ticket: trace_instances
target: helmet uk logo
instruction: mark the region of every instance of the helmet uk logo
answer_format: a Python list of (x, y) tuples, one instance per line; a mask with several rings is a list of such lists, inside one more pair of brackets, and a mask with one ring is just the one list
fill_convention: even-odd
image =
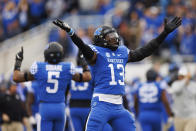
[(102, 28), (100, 28), (96, 29), (96, 31), (94, 33), (94, 35), (100, 35), (102, 30)]
[(110, 53), (106, 52), (106, 57), (110, 57)]

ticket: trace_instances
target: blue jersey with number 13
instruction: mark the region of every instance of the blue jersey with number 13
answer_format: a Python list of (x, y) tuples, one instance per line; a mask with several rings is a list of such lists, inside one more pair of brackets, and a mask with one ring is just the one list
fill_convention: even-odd
[(97, 53), (97, 57), (95, 65), (91, 66), (91, 72), (93, 77), (94, 87), (94, 93), (109, 94), (115, 94), (120, 95), (125, 93), (125, 85), (124, 81), (125, 75), (125, 66), (128, 60), (128, 55), (129, 51), (128, 48), (122, 45), (118, 47), (119, 48), (115, 51), (109, 50), (111, 49), (91, 45), (91, 48)]
[[(93, 92), (92, 81), (88, 82), (76, 82), (73, 80), (71, 80), (70, 87), (71, 87), (70, 90), (71, 95), (71, 99), (89, 99), (91, 100)], [(83, 71), (82, 67), (76, 67), (75, 70), (75, 72), (82, 73)]]

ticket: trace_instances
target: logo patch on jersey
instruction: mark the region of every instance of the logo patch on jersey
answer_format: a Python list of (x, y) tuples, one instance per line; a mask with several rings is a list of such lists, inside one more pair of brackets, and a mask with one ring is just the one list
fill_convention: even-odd
[(106, 52), (106, 57), (110, 57), (110, 53)]
[(121, 54), (117, 54), (117, 56), (121, 56)]
[(113, 56), (115, 56), (115, 53), (112, 53)]

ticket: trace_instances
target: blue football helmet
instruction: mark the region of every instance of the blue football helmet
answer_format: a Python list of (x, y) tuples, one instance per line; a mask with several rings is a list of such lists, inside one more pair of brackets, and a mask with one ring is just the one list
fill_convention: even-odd
[(119, 36), (117, 32), (114, 28), (107, 26), (102, 26), (98, 28), (97, 28), (94, 33), (93, 41), (96, 46), (100, 46), (106, 48), (108, 48), (114, 51), (118, 49), (118, 47), (120, 44), (120, 40)]

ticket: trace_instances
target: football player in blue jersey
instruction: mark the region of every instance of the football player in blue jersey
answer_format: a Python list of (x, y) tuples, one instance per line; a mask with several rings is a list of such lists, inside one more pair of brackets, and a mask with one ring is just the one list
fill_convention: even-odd
[(38, 98), (39, 84), (37, 81), (33, 81), (31, 82), (26, 82), (27, 92), (26, 104), (27, 106), (27, 112), (30, 117), (29, 120), (33, 127), (34, 131), (40, 130), (40, 122), (41, 118), (40, 120), (39, 107), (39, 102)]
[[(76, 82), (72, 80), (71, 81), (69, 85), (69, 89), (70, 97), (69, 103), (70, 113), (69, 125), (71, 125), (70, 123), (72, 123), (73, 127), (72, 126), (68, 126), (71, 128), (75, 128), (70, 130), (75, 131), (82, 131), (84, 130), (87, 118), (90, 111), (90, 104), (93, 92), (92, 81), (88, 82)], [(86, 64), (84, 64), (82, 59), (84, 59), (82, 54), (79, 51), (77, 58), (77, 65), (76, 70), (77, 72), (81, 72), (83, 71), (82, 66)]]
[(84, 65), (83, 73), (77, 73), (73, 70), (75, 70), (73, 66), (70, 62), (62, 62), (63, 50), (63, 48), (59, 43), (55, 42), (51, 42), (45, 50), (44, 52), (45, 62), (36, 62), (31, 66), (30, 71), (25, 71), (27, 72), (20, 71), (21, 64), (23, 59), (23, 48), (21, 48), (21, 51), (16, 54), (16, 58), (14, 70), (13, 79), (16, 82), (20, 82), (31, 81), (35, 80), (39, 83), (38, 88), (39, 86), (38, 97), (40, 102), (39, 107), (39, 112), (41, 116), (41, 131), (63, 131), (64, 129), (65, 117), (65, 91), (70, 80), (72, 79), (76, 81), (90, 81), (91, 79), (91, 75), (87, 65), (85, 67)]
[(149, 69), (146, 74), (147, 82), (142, 83), (138, 85), (138, 88), (134, 96), (134, 105), (136, 113), (136, 117), (138, 118), (140, 124), (143, 131), (161, 131), (162, 129), (161, 125), (162, 123), (162, 102), (164, 106), (171, 121), (174, 116), (168, 102), (165, 90), (161, 88), (161, 83), (156, 82), (156, 80), (158, 77), (158, 73), (152, 69)]
[[(93, 85), (92, 80), (88, 82), (76, 82), (72, 80), (71, 81), (69, 86), (70, 90), (70, 99), (69, 103), (70, 111), (70, 117), (71, 117), (70, 121), (73, 125), (73, 127), (71, 126), (69, 126), (75, 129), (70, 129), (73, 131), (83, 131), (85, 128), (86, 121), (89, 113), (90, 111), (90, 105), (93, 93)], [(77, 58), (77, 63), (76, 72), (82, 72), (82, 66), (86, 65), (83, 55), (81, 52), (79, 52)], [(110, 126), (107, 123), (104, 127), (103, 131), (108, 131), (112, 130)]]
[(86, 131), (101, 131), (105, 123), (109, 122), (108, 123), (112, 126), (113, 130), (120, 131), (134, 131), (135, 129), (134, 120), (132, 115), (122, 105), (122, 97), (125, 92), (125, 85), (124, 81), (125, 67), (128, 62), (134, 62), (139, 61), (151, 55), (161, 44), (168, 35), (170, 33), (181, 25), (181, 17), (176, 17), (169, 21), (165, 19), (164, 24), (164, 28), (163, 32), (154, 39), (144, 46), (135, 50), (130, 50), (126, 47), (124, 45), (120, 45), (120, 41), (119, 36), (117, 32), (114, 28), (107, 26), (101, 26), (94, 31), (94, 36), (93, 40), (95, 45), (87, 45), (81, 40), (70, 26), (62, 21), (57, 19), (52, 22), (57, 26), (66, 31), (71, 38), (74, 43), (82, 52), (84, 56), (88, 62), (91, 66), (91, 72), (93, 77), (94, 87), (94, 91), (92, 100), (91, 105), (91, 110), (87, 122)]

